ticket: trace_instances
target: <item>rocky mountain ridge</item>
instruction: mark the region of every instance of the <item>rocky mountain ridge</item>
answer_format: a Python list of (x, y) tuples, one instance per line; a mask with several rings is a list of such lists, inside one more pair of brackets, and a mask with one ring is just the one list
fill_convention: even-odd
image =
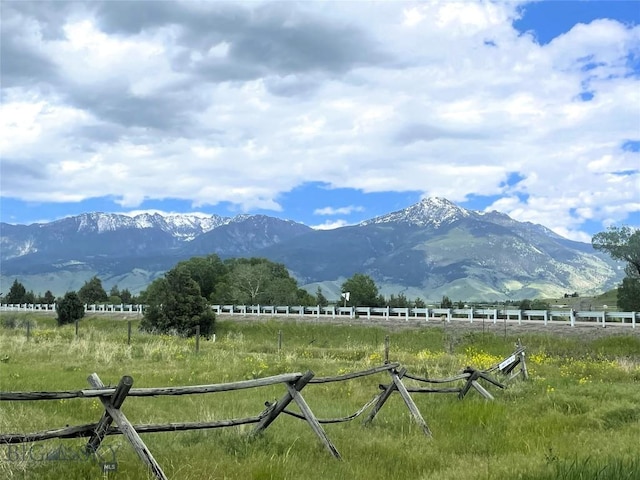
[(284, 264), (303, 286), (314, 293), (318, 285), (330, 295), (337, 294), (341, 283), (355, 273), (364, 273), (373, 277), (384, 295), (403, 293), (410, 298), (437, 299), (444, 295), (457, 300), (490, 300), (561, 295), (566, 292), (596, 293), (612, 287), (622, 276), (621, 266), (592, 249), (591, 245), (568, 240), (540, 225), (517, 221), (502, 213), (466, 210), (443, 198), (428, 198), (406, 208), (350, 226), (322, 231), (292, 221), (261, 215), (241, 215), (229, 217), (182, 214), (162, 215), (158, 213), (131, 215), (103, 213), (88, 213), (43, 224), (23, 225), (1, 224), (0, 239), (2, 269), (0, 279), (1, 292), (16, 278), (35, 292), (51, 290), (57, 295), (79, 287), (90, 277), (97, 274), (107, 287), (114, 284), (137, 292), (182, 259), (215, 253), (223, 258), (261, 256)]

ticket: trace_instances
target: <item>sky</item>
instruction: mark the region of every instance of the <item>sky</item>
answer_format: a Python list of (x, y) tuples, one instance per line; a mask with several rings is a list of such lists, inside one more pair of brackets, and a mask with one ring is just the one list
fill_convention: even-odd
[(15, 224), (46, 222), (85, 212), (131, 213), (146, 211), (235, 215), (242, 213), (264, 214), (327, 229), (348, 225), (404, 208), (427, 197), (443, 197), (465, 208), (482, 211), (498, 210), (517, 220), (541, 224), (570, 239), (589, 242), (593, 234), (615, 225), (640, 226), (640, 1), (453, 1), (417, 2), (309, 1), (303, 2), (141, 1), (39, 2), (1, 0), (0, 221)]

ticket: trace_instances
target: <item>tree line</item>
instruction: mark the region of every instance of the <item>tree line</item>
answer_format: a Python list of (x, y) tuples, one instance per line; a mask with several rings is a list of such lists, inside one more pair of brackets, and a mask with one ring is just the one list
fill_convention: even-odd
[[(124, 304), (138, 303), (138, 299), (127, 289), (120, 290), (117, 285), (112, 286), (108, 294), (103, 287), (101, 281), (96, 275), (89, 280), (76, 292), (80, 300), (84, 304), (97, 304), (101, 303), (110, 304)], [(50, 290), (47, 290), (44, 295), (35, 295), (33, 291), (27, 291), (23, 284), (16, 279), (13, 283), (8, 293), (2, 297), (2, 303), (11, 304), (42, 304), (51, 305), (56, 303), (56, 298)]]

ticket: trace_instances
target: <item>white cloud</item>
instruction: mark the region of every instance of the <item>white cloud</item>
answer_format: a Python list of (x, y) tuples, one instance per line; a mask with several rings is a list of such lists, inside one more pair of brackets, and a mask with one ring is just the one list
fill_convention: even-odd
[(328, 216), (339, 215), (348, 215), (354, 212), (360, 212), (364, 211), (364, 207), (351, 205), (350, 206), (342, 207), (334, 208), (336, 207), (325, 207), (318, 209), (313, 210), (314, 215), (324, 215)]
[[(165, 9), (124, 21), (112, 1), (113, 16), (86, 6), (61, 14), (60, 35), (45, 34), (52, 26), (16, 8), (2, 18), (23, 63), (3, 63), (3, 134), (0, 143), (3, 160), (2, 195), (28, 200), (51, 201), (107, 196), (118, 198), (123, 207), (135, 208), (145, 199), (177, 198), (191, 201), (197, 207), (228, 201), (242, 209), (281, 210), (279, 196), (310, 180), (366, 192), (417, 191), (462, 202), (470, 195), (508, 195), (492, 205), (518, 219), (537, 222), (581, 240), (581, 223), (622, 221), (638, 209), (638, 176), (615, 173), (639, 169), (640, 154), (621, 150), (622, 142), (639, 137), (640, 88), (637, 75), (628, 75), (627, 55), (640, 52), (640, 29), (606, 19), (578, 26), (544, 46), (515, 31), (510, 23), (517, 15), (517, 2), (484, 2), (374, 3), (365, 8), (346, 2), (281, 7), (275, 4), (165, 4)], [(511, 188), (504, 183), (511, 171), (525, 178)], [(344, 207), (315, 214), (342, 215), (359, 210)], [(204, 26), (217, 18), (227, 18), (216, 30)], [(594, 96), (589, 102), (579, 100), (586, 90)]]

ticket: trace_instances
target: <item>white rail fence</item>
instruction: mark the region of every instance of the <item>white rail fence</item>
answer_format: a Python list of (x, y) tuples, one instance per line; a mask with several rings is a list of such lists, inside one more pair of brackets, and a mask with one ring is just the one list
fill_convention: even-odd
[[(259, 305), (211, 305), (214, 312), (219, 315), (240, 316), (291, 316), (323, 318), (344, 318), (366, 320), (377, 319), (414, 321), (475, 322), (499, 322), (524, 324), (533, 323), (547, 325), (553, 324), (588, 325), (605, 327), (611, 325), (635, 328), (640, 321), (640, 312), (583, 311), (565, 310), (479, 309), (471, 308), (461, 309), (439, 308), (397, 308), (393, 307), (285, 306)], [(132, 304), (97, 304), (95, 305), (85, 305), (85, 313), (128, 313), (143, 314), (145, 306)], [(29, 312), (55, 312), (55, 304), (0, 304), (0, 311)]]

